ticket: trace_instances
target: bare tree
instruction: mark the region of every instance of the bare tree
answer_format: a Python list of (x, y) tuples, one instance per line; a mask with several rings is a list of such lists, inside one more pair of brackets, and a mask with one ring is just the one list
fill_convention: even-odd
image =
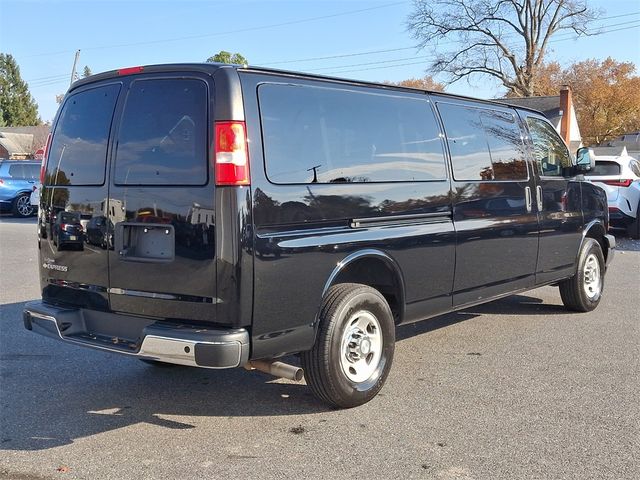
[[(442, 73), (449, 74), (449, 84), (474, 75), (488, 75), (499, 80), (512, 96), (531, 96), (535, 94), (535, 72), (542, 65), (551, 37), (559, 31), (569, 30), (579, 35), (586, 34), (589, 24), (600, 13), (588, 7), (587, 0), (414, 0), (414, 10), (408, 21), (408, 28), (419, 42), (419, 47), (433, 49), (434, 59), (429, 69), (432, 74)], [(442, 49), (442, 45), (455, 45), (450, 48)]]

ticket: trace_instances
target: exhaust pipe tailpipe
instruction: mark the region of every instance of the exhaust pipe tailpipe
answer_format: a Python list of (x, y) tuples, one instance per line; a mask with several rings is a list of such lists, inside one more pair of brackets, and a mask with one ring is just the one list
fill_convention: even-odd
[(245, 368), (249, 370), (254, 369), (270, 374), (274, 376), (296, 381), (301, 381), (304, 375), (303, 369), (283, 362), (272, 360), (253, 360), (245, 365)]

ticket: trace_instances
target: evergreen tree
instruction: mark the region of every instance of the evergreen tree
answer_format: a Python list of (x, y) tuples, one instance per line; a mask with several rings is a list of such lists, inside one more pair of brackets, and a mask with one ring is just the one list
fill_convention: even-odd
[(27, 83), (21, 78), (19, 68), (14, 58), (11, 54), (6, 54), (0, 53), (0, 125), (5, 126), (30, 126), (42, 123), (38, 115), (37, 105), (34, 100), (29, 91)]
[(92, 72), (89, 66), (85, 66), (83, 70), (83, 78), (84, 78), (88, 77), (92, 75)]

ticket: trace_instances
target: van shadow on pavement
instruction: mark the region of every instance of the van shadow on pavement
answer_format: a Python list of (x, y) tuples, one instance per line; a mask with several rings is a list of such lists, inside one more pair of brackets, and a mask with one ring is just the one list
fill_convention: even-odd
[[(177, 366), (158, 367), (149, 365), (132, 358), (66, 344), (25, 331), (21, 319), (23, 302), (2, 305), (0, 315), (0, 403), (2, 413), (0, 432), (0, 450), (40, 450), (68, 444), (77, 439), (143, 422), (171, 429), (191, 429), (197, 427), (186, 420), (170, 419), (165, 416), (279, 416), (327, 412), (331, 409), (316, 401), (304, 383), (284, 383), (259, 372), (247, 372), (242, 369), (208, 370)], [(397, 338), (401, 340), (451, 325), (485, 313), (551, 313), (564, 310), (558, 306), (540, 305), (541, 300), (524, 296), (515, 296), (462, 312), (450, 314), (399, 328)]]

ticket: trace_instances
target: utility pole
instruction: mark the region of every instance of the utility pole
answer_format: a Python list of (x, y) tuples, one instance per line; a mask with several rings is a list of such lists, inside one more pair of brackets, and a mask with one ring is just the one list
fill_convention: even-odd
[(75, 54), (71, 75), (70, 86), (74, 82), (76, 75), (76, 69), (77, 63), (79, 59), (80, 53), (80, 49), (78, 49)]

